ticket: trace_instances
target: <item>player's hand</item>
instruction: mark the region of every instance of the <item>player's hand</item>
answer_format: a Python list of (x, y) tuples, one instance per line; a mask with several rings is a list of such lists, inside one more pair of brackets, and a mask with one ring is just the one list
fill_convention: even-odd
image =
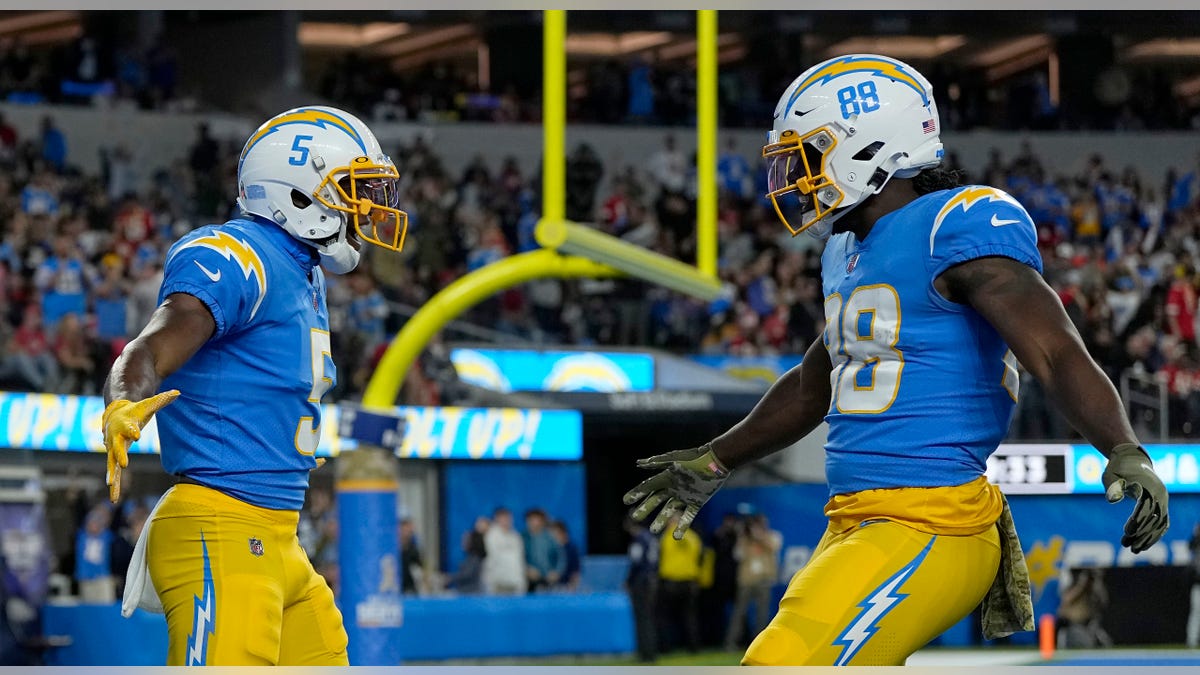
[(1102, 478), (1107, 500), (1111, 503), (1119, 502), (1127, 495), (1137, 500), (1133, 513), (1126, 522), (1121, 543), (1135, 553), (1145, 551), (1160, 539), (1169, 527), (1168, 496), (1165, 486), (1154, 471), (1151, 460), (1142, 448), (1132, 442), (1116, 446), (1112, 451)]
[(120, 495), (122, 470), (128, 466), (128, 447), (130, 443), (140, 439), (140, 433), (156, 412), (176, 399), (181, 393), (177, 390), (170, 390), (136, 402), (123, 399), (115, 400), (106, 407), (102, 416), (102, 426), (107, 457), (106, 483), (109, 487), (110, 501), (116, 504)]
[(670, 452), (637, 461), (638, 467), (647, 469), (664, 468), (661, 472), (644, 481), (624, 495), (624, 504), (631, 505), (643, 500), (629, 515), (636, 521), (642, 521), (661, 504), (666, 503), (650, 526), (651, 533), (661, 533), (673, 515), (680, 515), (673, 534), (676, 540), (681, 540), (700, 509), (723, 484), (731, 473), (712, 452), (711, 443), (700, 447)]

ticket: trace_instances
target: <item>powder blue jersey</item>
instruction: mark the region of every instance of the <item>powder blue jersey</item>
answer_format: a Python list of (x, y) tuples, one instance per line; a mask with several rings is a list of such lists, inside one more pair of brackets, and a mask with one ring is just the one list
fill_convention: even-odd
[(823, 337), (833, 364), (826, 469), (831, 495), (878, 488), (952, 486), (975, 480), (985, 472), (985, 461), (1007, 433), (1018, 391), (1018, 372), (1015, 358), (995, 329), (971, 307), (947, 301), (934, 287), (934, 280), (951, 266), (979, 257), (1005, 256), (1042, 271), (1034, 225), (1023, 207), (1007, 193), (991, 187), (971, 186), (928, 194), (879, 219), (862, 243), (851, 232), (832, 235), (821, 258), (827, 328)]
[(171, 474), (184, 475), (238, 499), (264, 508), (298, 510), (303, 504), (321, 423), (320, 397), (336, 382), (331, 353), (324, 278), (317, 253), (271, 222), (239, 219), (198, 229), (178, 241), (168, 252), (159, 301), (174, 293), (188, 293), (206, 304), (216, 323), (215, 333), (188, 362), (164, 381), (162, 389), (179, 389), (180, 398), (157, 413), (163, 467)]

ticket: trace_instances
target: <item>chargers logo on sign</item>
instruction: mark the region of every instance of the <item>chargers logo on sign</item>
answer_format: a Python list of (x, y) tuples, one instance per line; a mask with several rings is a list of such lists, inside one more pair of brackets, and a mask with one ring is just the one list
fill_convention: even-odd
[(557, 362), (544, 381), (544, 389), (548, 391), (564, 391), (613, 393), (629, 391), (632, 387), (631, 381), (626, 373), (610, 359), (596, 354), (588, 353), (564, 357)]
[(466, 383), (500, 392), (507, 393), (512, 391), (511, 383), (494, 360), (473, 349), (456, 349), (451, 352), (451, 359), (458, 376)]

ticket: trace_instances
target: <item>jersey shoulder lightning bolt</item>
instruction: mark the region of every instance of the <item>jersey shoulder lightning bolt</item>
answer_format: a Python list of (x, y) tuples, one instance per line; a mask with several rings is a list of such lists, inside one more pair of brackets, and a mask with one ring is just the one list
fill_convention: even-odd
[(254, 237), (234, 226), (237, 220), (221, 225), (210, 225), (190, 233), (174, 245), (168, 253), (164, 276), (175, 282), (187, 282), (190, 275), (183, 274), (189, 265), (181, 264), (187, 261), (194, 263), (209, 281), (216, 282), (222, 277), (224, 269), (228, 269), (231, 275), (244, 281), (238, 286), (239, 294), (251, 299), (247, 320), (254, 319), (268, 291), (268, 280), (263, 257), (251, 242)]

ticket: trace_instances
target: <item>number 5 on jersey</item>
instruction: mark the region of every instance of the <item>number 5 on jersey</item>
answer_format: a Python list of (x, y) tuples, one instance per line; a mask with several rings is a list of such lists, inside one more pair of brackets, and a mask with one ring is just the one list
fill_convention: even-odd
[(890, 408), (898, 394), (904, 362), (904, 354), (897, 347), (901, 320), (900, 303), (897, 291), (887, 284), (857, 287), (845, 301), (839, 293), (825, 298), (825, 313), (827, 324), (824, 340), (834, 366), (830, 376), (834, 395), (833, 404), (838, 412), (853, 414), (878, 414)]
[[(319, 406), (322, 397), (333, 384), (333, 380), (327, 375), (326, 366), (327, 361), (331, 361), (331, 349), (330, 332), (312, 327), (309, 334), (311, 360), (312, 386), (308, 399), (309, 403)], [(299, 421), (295, 435), (295, 449), (303, 455), (314, 455), (320, 440), (320, 424), (314, 426), (314, 416), (302, 416)]]

